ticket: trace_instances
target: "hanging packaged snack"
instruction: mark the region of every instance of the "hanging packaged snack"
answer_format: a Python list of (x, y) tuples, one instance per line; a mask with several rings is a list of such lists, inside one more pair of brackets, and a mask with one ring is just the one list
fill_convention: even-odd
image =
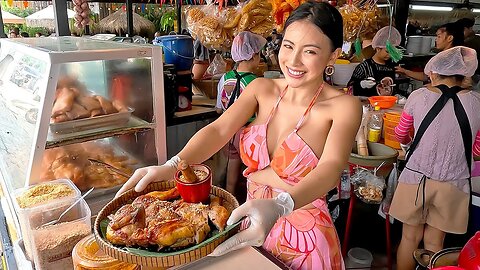
[(359, 4), (354, 1), (339, 8), (339, 10), (342, 16), (344, 25), (344, 40), (347, 41), (354, 42), (358, 38), (365, 40), (371, 40), (378, 30), (388, 25), (388, 17), (378, 8), (374, 2), (370, 1), (366, 3)]
[(268, 1), (252, 0), (246, 4), (239, 4), (238, 6), (219, 9), (214, 3), (207, 3), (207, 5), (200, 7), (191, 7), (186, 11), (187, 23), (189, 31), (195, 39), (199, 39), (202, 44), (210, 49), (226, 51), (230, 49), (234, 36), (242, 31), (249, 31), (266, 37), (270, 35), (274, 27), (273, 19), (271, 15), (272, 11), (272, 6)]

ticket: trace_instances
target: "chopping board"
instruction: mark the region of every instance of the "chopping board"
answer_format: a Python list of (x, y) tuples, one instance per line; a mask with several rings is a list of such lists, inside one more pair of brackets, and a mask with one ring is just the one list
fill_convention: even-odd
[[(182, 270), (186, 269), (193, 270), (213, 270), (224, 269), (247, 270), (258, 269), (267, 270), (288, 269), (288, 267), (284, 265), (280, 266), (262, 254), (255, 248), (251, 247), (247, 247), (242, 249), (234, 251), (219, 257), (205, 257), (195, 262), (175, 268), (170, 268), (173, 270)], [(272, 256), (272, 259), (276, 260), (278, 264), (284, 264), (279, 261)]]

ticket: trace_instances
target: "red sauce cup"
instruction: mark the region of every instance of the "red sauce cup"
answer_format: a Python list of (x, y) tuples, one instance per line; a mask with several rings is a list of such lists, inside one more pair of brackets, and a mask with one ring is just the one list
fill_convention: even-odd
[(203, 164), (192, 164), (191, 167), (195, 170), (201, 170), (207, 173), (206, 178), (198, 182), (194, 183), (187, 183), (180, 180), (181, 171), (179, 169), (175, 174), (176, 186), (182, 198), (185, 202), (192, 203), (208, 203), (209, 201), (210, 192), (212, 184), (212, 176), (211, 169), (207, 166)]

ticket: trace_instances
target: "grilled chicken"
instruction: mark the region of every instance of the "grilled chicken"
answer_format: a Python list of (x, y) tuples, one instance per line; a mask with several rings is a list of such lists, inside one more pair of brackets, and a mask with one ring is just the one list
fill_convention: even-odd
[(145, 211), (144, 207), (140, 205), (134, 206), (131, 203), (123, 206), (113, 215), (109, 216), (110, 222), (107, 228), (106, 237), (111, 243), (121, 245), (131, 246), (135, 245), (144, 246), (148, 246), (148, 241), (145, 232)]
[(220, 199), (212, 196), (212, 205), (204, 205), (200, 203), (187, 203), (182, 200), (168, 201), (179, 198), (178, 189), (174, 188), (166, 191), (156, 191), (137, 197), (133, 202), (122, 207), (113, 215), (109, 216), (110, 222), (107, 228), (107, 240), (114, 244), (130, 246), (135, 245), (141, 246), (156, 245), (159, 250), (166, 247), (177, 248), (184, 247), (204, 241), (211, 230), (209, 223), (209, 218), (218, 229), (223, 230), (225, 226), (229, 213), (220, 203)]
[(226, 223), (229, 217), (229, 214), (226, 208), (221, 205), (221, 198), (215, 196), (211, 196), (211, 199), (210, 208), (208, 211), (208, 216), (214, 225), (219, 231), (223, 231), (225, 229)]

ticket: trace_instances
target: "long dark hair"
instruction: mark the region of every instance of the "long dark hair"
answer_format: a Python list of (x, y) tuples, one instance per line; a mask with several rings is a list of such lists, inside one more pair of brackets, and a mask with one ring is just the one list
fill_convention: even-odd
[(338, 48), (341, 48), (343, 44), (343, 20), (339, 11), (328, 3), (309, 0), (301, 5), (293, 11), (286, 21), (285, 25), (285, 29), (287, 29), (289, 25), (296, 21), (303, 20), (308, 20), (314, 24), (330, 39), (333, 51)]

